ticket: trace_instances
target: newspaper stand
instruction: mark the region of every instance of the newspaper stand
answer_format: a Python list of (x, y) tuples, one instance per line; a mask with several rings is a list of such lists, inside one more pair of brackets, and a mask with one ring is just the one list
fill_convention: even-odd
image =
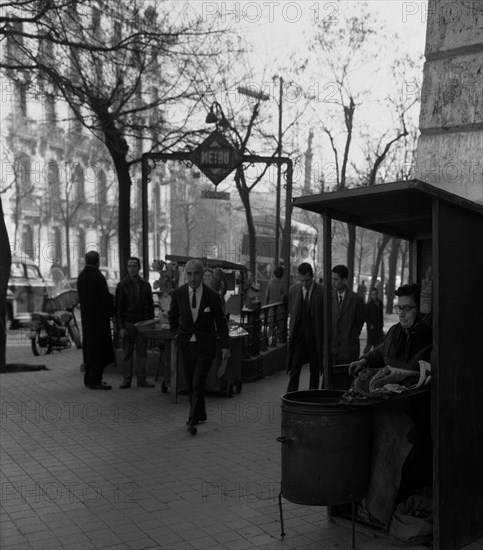
[[(421, 283), (429, 271), (432, 275), (433, 351), (432, 357), (431, 414), (433, 477), (433, 550), (460, 549), (483, 536), (483, 421), (483, 400), (480, 395), (483, 384), (483, 316), (481, 310), (481, 282), (483, 271), (483, 254), (481, 243), (483, 232), (483, 206), (420, 181), (412, 180), (296, 198), (293, 205), (324, 215), (324, 280), (331, 280), (331, 220), (337, 220), (410, 241), (409, 282)], [(331, 330), (329, 288), (325, 286), (325, 348), (324, 375), (327, 390), (332, 388), (332, 374), (329, 354)]]

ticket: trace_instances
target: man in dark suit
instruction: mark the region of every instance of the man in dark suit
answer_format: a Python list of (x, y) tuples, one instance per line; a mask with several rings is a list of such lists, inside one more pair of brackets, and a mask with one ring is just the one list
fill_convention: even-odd
[(85, 256), (85, 267), (78, 277), (77, 286), (81, 311), (81, 319), (83, 336), (84, 382), (85, 386), (91, 389), (110, 390), (111, 386), (104, 383), (102, 379), (105, 366), (115, 362), (111, 330), (111, 318), (114, 313), (114, 302), (113, 297), (109, 292), (106, 279), (99, 269), (100, 257), (98, 251), (88, 251)]
[(216, 353), (217, 335), (220, 339), (222, 360), (226, 360), (230, 357), (228, 324), (222, 309), (222, 305), (220, 295), (202, 283), (203, 275), (203, 264), (201, 260), (193, 259), (186, 262), (185, 271), (187, 283), (173, 291), (168, 317), (171, 331), (175, 333), (182, 358), (190, 404), (188, 424), (188, 431), (194, 436), (197, 432), (196, 424), (206, 420), (206, 413), (204, 396), (206, 379)]
[(360, 358), (360, 344), (359, 337), (365, 321), (365, 304), (361, 296), (349, 289), (347, 283), (349, 273), (346, 265), (336, 265), (332, 270), (332, 348), (331, 352), (332, 364), (347, 364)]
[(314, 281), (313, 267), (308, 263), (304, 262), (298, 266), (299, 282), (290, 287), (288, 306), (290, 315), (288, 348), (287, 355), (287, 366), (290, 376), (287, 392), (298, 391), (300, 373), (303, 364), (309, 363), (310, 371), (309, 389), (318, 389), (320, 376), (323, 364), (323, 286)]

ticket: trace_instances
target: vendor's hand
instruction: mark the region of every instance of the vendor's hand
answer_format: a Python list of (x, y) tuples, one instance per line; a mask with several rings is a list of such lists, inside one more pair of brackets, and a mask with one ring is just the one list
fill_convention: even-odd
[(118, 334), (120, 339), (125, 339), (127, 335), (127, 332), (125, 328), (121, 328), (123, 329), (120, 329)]
[(358, 375), (361, 370), (366, 366), (366, 361), (364, 358), (359, 360), (351, 363), (349, 365), (348, 371), (350, 376), (354, 376)]
[(230, 358), (231, 354), (230, 355), (230, 350), (226, 348), (224, 348), (221, 350), (222, 360), (228, 360)]

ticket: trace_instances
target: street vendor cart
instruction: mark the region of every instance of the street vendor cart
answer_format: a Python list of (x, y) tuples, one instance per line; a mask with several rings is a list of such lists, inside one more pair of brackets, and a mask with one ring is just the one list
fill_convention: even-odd
[[(221, 360), (221, 350), (219, 346), (206, 380), (206, 390), (224, 394), (229, 398), (235, 391), (240, 394), (242, 387), (242, 377), (241, 373), (242, 365), (243, 343), (247, 333), (236, 321), (229, 321), (229, 331), (230, 357), (226, 363)], [(231, 312), (241, 312), (243, 301), (243, 291), (246, 268), (241, 265), (223, 260), (202, 258), (205, 271), (204, 283), (220, 293), (220, 297), (225, 305), (225, 312), (227, 303), (226, 296), (231, 300)], [(177, 351), (176, 342), (167, 325), (163, 325), (154, 330), (149, 330), (145, 336), (152, 342), (159, 343), (165, 354), (165, 365), (164, 379), (161, 386), (163, 391), (169, 391), (172, 402), (176, 402), (178, 392), (186, 389), (181, 355)], [(166, 261), (174, 265), (179, 272), (179, 285), (184, 283), (184, 268), (187, 262), (192, 258), (188, 256), (166, 255)]]
[[(483, 254), (481, 239), (483, 232), (483, 206), (417, 180), (412, 180), (296, 198), (293, 203), (296, 207), (322, 214), (324, 222), (324, 281), (331, 281), (331, 221), (337, 220), (406, 240), (410, 247), (409, 283), (425, 284), (430, 290), (429, 306), (433, 314), (433, 339), (430, 417), (432, 446), (433, 542), (435, 550), (459, 549), (483, 536), (483, 400), (481, 396), (483, 384), (483, 317), (481, 309)], [(325, 285), (325, 330), (324, 387), (330, 391), (337, 377), (330, 362), (331, 314), (330, 287)], [(337, 511), (331, 507), (330, 511), (335, 516)]]

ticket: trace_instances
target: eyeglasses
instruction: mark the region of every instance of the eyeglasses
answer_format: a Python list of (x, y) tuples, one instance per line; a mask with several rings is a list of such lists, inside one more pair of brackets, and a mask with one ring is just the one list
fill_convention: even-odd
[(396, 305), (395, 308), (396, 313), (400, 314), (401, 312), (408, 313), (413, 309), (418, 307), (416, 306), (408, 306), (410, 305), (402, 306)]

